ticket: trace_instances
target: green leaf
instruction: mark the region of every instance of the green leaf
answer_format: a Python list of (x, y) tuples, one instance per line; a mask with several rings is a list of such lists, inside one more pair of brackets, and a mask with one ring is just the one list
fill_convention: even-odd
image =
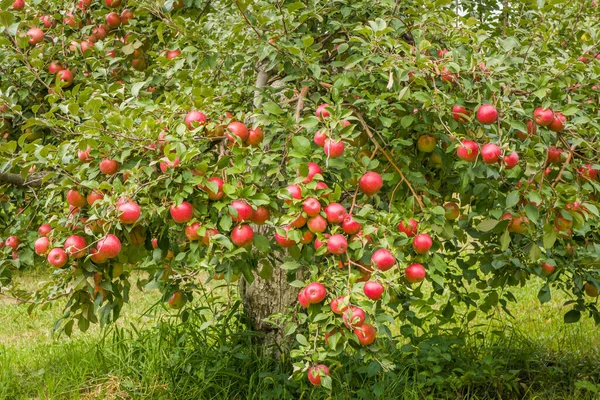
[(542, 304), (550, 301), (551, 299), (551, 290), (548, 283), (546, 283), (539, 291), (537, 296), (539, 300)]
[(284, 263), (279, 267), (282, 269), (288, 271), (294, 271), (298, 269), (301, 266), (300, 263), (293, 261), (289, 261)]
[(309, 344), (305, 336), (301, 334), (297, 334), (295, 338), (298, 343), (306, 347), (309, 347)]
[(294, 136), (292, 139), (292, 143), (294, 148), (298, 150), (300, 153), (305, 154), (305, 155), (310, 153), (311, 147), (310, 141), (306, 138), (302, 136)]
[(137, 96), (138, 95), (141, 88), (145, 86), (146, 82), (145, 81), (143, 82), (138, 82), (132, 85), (131, 91), (133, 96)]
[(564, 316), (564, 323), (575, 323), (579, 321), (581, 317), (581, 312), (577, 310), (569, 310)]
[(529, 220), (534, 223), (537, 223), (539, 218), (539, 212), (538, 208), (531, 204), (527, 204), (525, 207), (525, 212)]
[(540, 247), (536, 244), (534, 243), (531, 247), (529, 255), (529, 258), (531, 262), (537, 262), (541, 256), (541, 251)]
[(271, 244), (269, 240), (269, 239), (262, 235), (257, 234), (254, 237), (253, 243), (258, 250), (262, 252), (268, 252), (271, 248)]
[(476, 227), (478, 231), (487, 232), (491, 230), (494, 229), (499, 222), (498, 220), (488, 219), (483, 221)]
[(507, 250), (510, 245), (511, 239), (510, 234), (507, 229), (502, 236), (500, 240), (501, 246), (501, 250), (503, 251)]
[(12, 12), (7, 11), (4, 11), (0, 12), (0, 24), (6, 27), (7, 27), (13, 24), (14, 20), (14, 16)]
[(519, 201), (520, 197), (520, 193), (518, 191), (514, 191), (510, 193), (509, 193), (506, 199), (506, 208), (511, 208), (515, 206)]
[(551, 249), (554, 245), (555, 241), (557, 240), (557, 236), (555, 231), (554, 230), (550, 224), (551, 229), (544, 229), (545, 231), (543, 237), (543, 245), (546, 250), (547, 250)]

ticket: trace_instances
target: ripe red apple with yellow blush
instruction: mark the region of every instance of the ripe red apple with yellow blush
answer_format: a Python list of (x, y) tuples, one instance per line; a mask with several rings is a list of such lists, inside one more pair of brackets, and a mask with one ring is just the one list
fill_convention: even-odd
[(495, 123), (498, 118), (498, 113), (497, 109), (493, 106), (488, 104), (483, 104), (478, 108), (476, 115), (477, 120), (481, 123), (485, 125), (489, 125)]
[(375, 301), (381, 299), (385, 290), (383, 285), (381, 283), (373, 281), (369, 281), (364, 284), (363, 290), (364, 294), (370, 299)]
[(457, 149), (457, 156), (464, 161), (473, 162), (475, 161), (479, 153), (479, 145), (471, 140), (462, 140), (461, 144)]
[(231, 242), (240, 247), (245, 247), (251, 245), (253, 241), (254, 235), (253, 229), (248, 225), (237, 225), (232, 231), (230, 236)]
[(364, 174), (359, 180), (359, 188), (362, 192), (368, 196), (372, 196), (376, 194), (383, 186), (383, 181), (381, 175), (375, 172), (370, 171)]
[(408, 282), (413, 283), (418, 283), (423, 281), (426, 275), (426, 271), (422, 264), (415, 263), (408, 266), (405, 270), (405, 277)]

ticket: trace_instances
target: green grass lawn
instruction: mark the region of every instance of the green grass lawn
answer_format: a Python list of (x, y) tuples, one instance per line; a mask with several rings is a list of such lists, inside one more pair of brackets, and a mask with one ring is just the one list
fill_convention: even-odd
[[(61, 303), (47, 309), (38, 308), (30, 315), (13, 300), (0, 296), (0, 399), (35, 398), (48, 399), (145, 398), (296, 398), (293, 391), (300, 390), (287, 380), (289, 372), (284, 365), (261, 359), (245, 340), (232, 344), (220, 341), (217, 337), (209, 339), (220, 346), (202, 346), (207, 336), (194, 337), (193, 330), (177, 331), (175, 312), (158, 307), (147, 312), (161, 297), (158, 291), (141, 292), (134, 288), (117, 326), (103, 330), (94, 325), (85, 334), (75, 330), (72, 337), (52, 337), (52, 325), (61, 315)], [(472, 324), (479, 335), (474, 335), (464, 349), (453, 347), (451, 361), (431, 358), (433, 353), (426, 353), (424, 360), (420, 360), (419, 380), (413, 367), (398, 371), (391, 377), (370, 377), (360, 382), (365, 392), (357, 391), (355, 378), (349, 378), (341, 371), (334, 372), (334, 386), (341, 388), (333, 396), (337, 398), (372, 398), (380, 386), (384, 386), (382, 398), (536, 398), (540, 399), (595, 398), (600, 395), (598, 380), (600, 372), (600, 333), (591, 320), (584, 316), (579, 323), (565, 325), (563, 321), (565, 295), (555, 294), (551, 302), (541, 305), (536, 296), (541, 280), (534, 280), (525, 287), (512, 290), (519, 302), (511, 307), (514, 319), (499, 311), (488, 321), (482, 314)], [(45, 272), (28, 272), (15, 277), (23, 287), (33, 289)], [(446, 372), (452, 367), (452, 380), (435, 383), (436, 367)], [(195, 344), (193, 353), (186, 351), (176, 342), (183, 337)], [(324, 390), (312, 389), (303, 396), (310, 398), (326, 397)], [(504, 385), (502, 381), (512, 377), (516, 385)]]

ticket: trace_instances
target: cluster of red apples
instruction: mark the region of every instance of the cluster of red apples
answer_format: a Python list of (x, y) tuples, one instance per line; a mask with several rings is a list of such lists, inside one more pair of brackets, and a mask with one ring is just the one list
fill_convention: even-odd
[[(111, 34), (115, 34), (120, 27), (128, 24), (135, 16), (131, 9), (125, 8), (119, 11), (111, 11), (121, 7), (122, 0), (104, 0), (105, 6), (111, 10), (106, 13), (103, 22), (96, 24), (90, 17), (89, 9), (92, 5), (92, 0), (79, 0), (76, 5), (76, 12), (67, 11), (61, 24), (73, 30), (83, 30), (84, 26), (94, 25), (84, 39), (79, 41), (73, 40), (69, 45), (69, 50), (74, 54), (96, 49), (95, 43), (99, 41), (105, 41)], [(25, 33), (29, 38), (29, 45), (34, 46), (43, 43), (46, 38), (52, 38), (47, 36), (47, 32), (59, 24), (49, 13), (36, 16), (40, 27), (32, 27)], [(73, 71), (66, 66), (64, 61), (54, 60), (48, 64), (48, 72), (57, 77), (64, 87), (69, 87), (74, 81)], [(148, 67), (142, 47), (123, 54), (131, 59), (131, 65), (135, 70), (142, 71)], [(161, 55), (170, 60), (178, 57), (182, 52), (178, 49), (173, 50), (165, 50)], [(25, 6), (24, 0), (15, 0), (11, 6), (14, 11), (24, 10)], [(117, 45), (127, 44), (129, 34), (122, 37), (116, 37)], [(117, 54), (115, 50), (106, 50), (106, 57), (116, 58)], [(110, 74), (114, 77), (120, 76), (120, 67), (114, 67)], [(174, 9), (183, 7), (182, 0), (174, 3)]]

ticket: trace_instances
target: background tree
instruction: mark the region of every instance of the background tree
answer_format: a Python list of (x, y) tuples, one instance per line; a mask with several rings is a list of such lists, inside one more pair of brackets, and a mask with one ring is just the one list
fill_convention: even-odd
[(407, 340), (417, 345), (426, 332), (460, 320), (467, 325), (478, 312), (487, 313), (516, 301), (509, 287), (540, 279), (539, 301), (548, 301), (554, 288), (571, 294), (565, 322), (577, 322), (583, 312), (600, 321), (596, 300), (600, 288), (597, 197), (598, 143), (598, 10), (594, 2), (569, 2), (379, 1), (96, 1), (29, 3), (2, 0), (0, 81), (2, 210), (4, 249), (0, 269), (7, 285), (11, 270), (44, 261), (57, 268), (35, 294), (12, 293), (37, 305), (67, 296), (65, 316), (56, 326), (66, 332), (117, 319), (134, 279), (139, 287), (162, 290), (166, 304), (183, 310), (194, 295), (206, 297), (205, 278), (235, 282), (242, 275), (245, 311), (255, 327), (295, 338), (292, 355), (313, 384), (330, 386), (325, 360), (330, 364), (342, 353), (357, 353), (390, 369), (389, 349)]

